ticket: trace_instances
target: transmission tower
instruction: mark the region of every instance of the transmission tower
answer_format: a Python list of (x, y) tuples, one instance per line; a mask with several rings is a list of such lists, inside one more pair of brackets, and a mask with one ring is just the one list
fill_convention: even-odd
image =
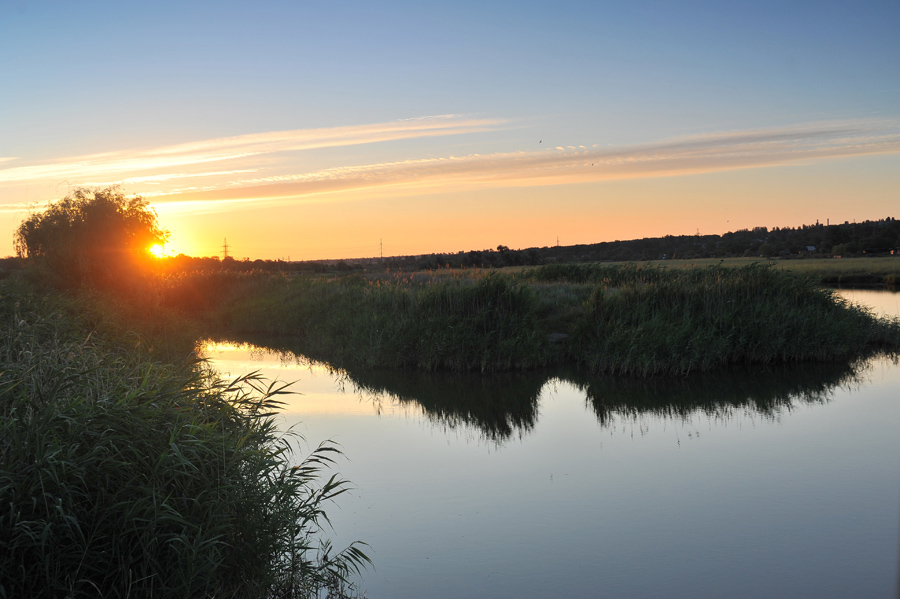
[(228, 249), (229, 247), (227, 243), (227, 238), (224, 238), (224, 241), (222, 247), (223, 259), (225, 259), (229, 257)]

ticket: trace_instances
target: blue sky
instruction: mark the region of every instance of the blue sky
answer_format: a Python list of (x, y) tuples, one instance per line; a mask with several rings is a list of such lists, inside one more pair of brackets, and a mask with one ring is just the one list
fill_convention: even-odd
[[(759, 225), (797, 225), (821, 219), (846, 220), (887, 217), (900, 197), (900, 6), (899, 2), (371, 3), (251, 2), (158, 3), (5, 1), (0, 4), (0, 244), (5, 243), (30, 206), (60, 197), (73, 185), (121, 182), (127, 192), (148, 196), (173, 234), (173, 247), (195, 254), (213, 254), (225, 235), (255, 257), (351, 255), (387, 236), (398, 253), (547, 245), (559, 234), (563, 242), (577, 243), (669, 233), (718, 232)], [(246, 149), (246, 140), (225, 143), (220, 140), (265, 134), (252, 156), (220, 155), (197, 171), (195, 156), (168, 169), (139, 157), (188, 144)], [(316, 190), (267, 187), (287, 180), (320, 181)], [(656, 166), (625, 172), (620, 163), (635, 155)], [(688, 140), (703, 140), (704, 154), (687, 156)], [(113, 156), (119, 166), (99, 168), (98, 155)], [(299, 243), (292, 221), (309, 228)], [(591, 163), (595, 174), (573, 173)], [(677, 197), (678, 211), (661, 209)], [(675, 146), (681, 154), (661, 156)]]

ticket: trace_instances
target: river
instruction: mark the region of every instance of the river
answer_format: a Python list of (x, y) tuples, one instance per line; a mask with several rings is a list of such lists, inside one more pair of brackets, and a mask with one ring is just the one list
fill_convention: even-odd
[[(330, 536), (338, 548), (356, 539), (367, 541), (374, 564), (359, 583), (370, 599), (493, 597), (585, 597), (752, 598), (763, 597), (870, 598), (897, 597), (900, 548), (900, 366), (890, 358), (876, 357), (862, 363), (739, 369), (678, 379), (616, 379), (563, 370), (494, 376), (382, 372), (336, 372), (287, 352), (230, 342), (206, 344), (206, 353), (223, 376), (237, 376), (256, 369), (269, 378), (296, 382), (283, 414), (283, 424), (301, 433), (312, 447), (326, 438), (340, 442), (346, 457), (337, 468), (355, 486), (328, 513), (335, 527)], [(854, 290), (840, 293), (881, 313), (900, 315), (900, 294)]]

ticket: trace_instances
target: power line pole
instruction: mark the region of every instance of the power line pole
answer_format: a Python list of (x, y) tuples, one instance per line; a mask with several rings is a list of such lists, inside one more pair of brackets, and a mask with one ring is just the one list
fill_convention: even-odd
[(228, 249), (229, 247), (227, 243), (227, 238), (224, 238), (224, 241), (222, 246), (223, 260), (229, 257)]
[(383, 264), (383, 239), (380, 239), (380, 255), (381, 261)]

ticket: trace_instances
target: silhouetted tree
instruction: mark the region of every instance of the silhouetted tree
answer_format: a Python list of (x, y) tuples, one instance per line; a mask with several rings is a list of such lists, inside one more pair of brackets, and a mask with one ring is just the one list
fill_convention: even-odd
[(168, 238), (169, 232), (159, 227), (155, 212), (142, 197), (127, 198), (117, 186), (104, 189), (78, 189), (57, 202), (49, 204), (45, 210), (33, 213), (25, 219), (14, 234), (14, 243), (17, 254), (49, 277), (55, 285), (66, 288), (90, 287), (123, 292), (137, 292), (141, 290), (153, 258), (148, 250), (155, 244), (163, 244)]

